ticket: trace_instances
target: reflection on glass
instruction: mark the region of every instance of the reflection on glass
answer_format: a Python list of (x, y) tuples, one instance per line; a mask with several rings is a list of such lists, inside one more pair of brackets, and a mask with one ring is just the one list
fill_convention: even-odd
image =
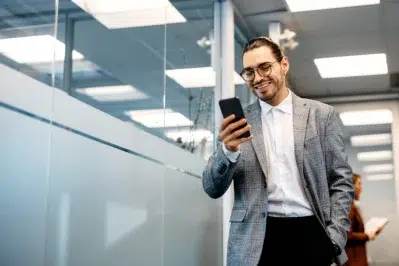
[(97, 101), (102, 102), (110, 102), (115, 101), (113, 102), (128, 100), (141, 100), (148, 99), (148, 96), (131, 86), (127, 85), (120, 85), (118, 86), (109, 86), (95, 87), (91, 87), (80, 89), (76, 89), (76, 92), (90, 97)]
[(175, 112), (170, 109), (154, 109), (150, 110), (145, 110), (127, 111), (126, 114), (133, 120), (146, 126), (150, 128), (169, 127), (173, 127), (190, 126), (194, 123), (186, 117), (180, 113)]
[(126, 237), (135, 232), (133, 231), (142, 225), (147, 221), (148, 215), (146, 209), (142, 209), (134, 208), (130, 206), (121, 204), (117, 202), (107, 202), (106, 206), (105, 235), (105, 247), (107, 249), (121, 241)]
[[(53, 85), (51, 75), (54, 69), (55, 77), (55, 86), (61, 88), (64, 67), (64, 63), (66, 46), (61, 36), (53, 37), (54, 29), (52, 25), (47, 23), (43, 15), (43, 22), (35, 25), (29, 25), (28, 18), (19, 21), (21, 27), (0, 27), (0, 63), (3, 63), (48, 85)], [(73, 49), (72, 54), (72, 58), (76, 64), (86, 68), (84, 56), (79, 52)], [(18, 10), (19, 7), (14, 7)]]
[[(2, 53), (6, 56), (15, 61), (22, 64), (52, 63), (54, 57), (55, 61), (63, 61), (65, 58), (65, 44), (56, 39), (49, 35), (37, 35), (35, 36), (20, 37), (12, 38), (0, 39), (0, 53)], [(83, 59), (83, 55), (78, 52), (74, 49), (72, 56), (74, 60)], [(55, 51), (55, 54), (52, 52)]]
[[(166, 70), (166, 75), (173, 79), (178, 83), (184, 88), (193, 88), (212, 87), (216, 87), (216, 73), (212, 67), (203, 67), (199, 68), (174, 69)], [(245, 81), (241, 78), (239, 74), (235, 72), (234, 75), (234, 84), (245, 84)]]
[(61, 195), (60, 204), (58, 210), (59, 211), (58, 218), (58, 247), (57, 262), (58, 262), (57, 266), (68, 266), (69, 240), (70, 216), (71, 206), (70, 199), (70, 195), (65, 193)]

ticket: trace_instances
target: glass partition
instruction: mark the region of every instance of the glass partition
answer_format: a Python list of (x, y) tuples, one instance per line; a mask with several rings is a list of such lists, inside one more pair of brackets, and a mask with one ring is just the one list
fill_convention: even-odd
[[(213, 1), (201, 1), (201, 3), (194, 1), (175, 1), (175, 6), (187, 20), (185, 23), (172, 23), (166, 25), (165, 46), (165, 124), (161, 132), (181, 153), (181, 157), (175, 156), (183, 165), (190, 165), (191, 158), (204, 162), (213, 153), (213, 118), (214, 92), (216, 80), (215, 72), (212, 66), (213, 25), (214, 21)], [(165, 210), (164, 231), (164, 265), (222, 265), (222, 224), (220, 202), (210, 199), (204, 192), (202, 188), (202, 181), (198, 178), (189, 177), (185, 174), (177, 174), (172, 170), (168, 169), (165, 174), (164, 206)]]
[(20, 266), (25, 265), (40, 266), (45, 265), (48, 217), (48, 198), (50, 171), (51, 128), (53, 101), (53, 87), (62, 88), (62, 64), (65, 48), (62, 38), (56, 34), (57, 24), (62, 24), (63, 16), (55, 17), (54, 2), (50, 0), (44, 0), (39, 3), (25, 0), (17, 1), (11, 1), (5, 0), (0, 2), (0, 119), (1, 126), (0, 135), (0, 146), (2, 147), (0, 155), (0, 207), (1, 224), (0, 233), (0, 265), (9, 266)]
[[(212, 65), (212, 46), (214, 45), (213, 34), (213, 4), (211, 0), (207, 4), (186, 6), (179, 4), (179, 10), (182, 10), (182, 14), (188, 19), (186, 23), (174, 24), (167, 25), (166, 48), (166, 92), (165, 103), (166, 109), (178, 113), (181, 119), (174, 121), (177, 123), (166, 125), (163, 132), (168, 139), (183, 150), (205, 159), (209, 158), (213, 150), (213, 119), (214, 89), (216, 85), (216, 80), (215, 71)], [(175, 113), (166, 113), (166, 121), (173, 121)]]
[[(221, 202), (210, 199), (202, 190), (201, 175), (206, 163), (204, 159), (212, 152), (212, 136), (206, 135), (192, 144), (192, 132), (212, 130), (213, 89), (189, 90), (179, 85), (168, 71), (178, 68), (210, 66), (210, 56), (199, 43), (202, 37), (211, 33), (213, 25), (213, 1), (156, 1), (138, 2), (74, 0), (48, 0), (39, 1), (26, 0), (22, 1), (3, 1), (0, 5), (0, 83), (0, 117), (2, 125), (0, 140), (4, 151), (1, 155), (0, 172), (1, 179), (0, 211), (4, 224), (0, 230), (0, 266), (45, 265), (220, 265), (222, 261)], [(193, 76), (185, 76), (188, 82), (196, 81)], [(180, 137), (182, 131), (189, 133)]]

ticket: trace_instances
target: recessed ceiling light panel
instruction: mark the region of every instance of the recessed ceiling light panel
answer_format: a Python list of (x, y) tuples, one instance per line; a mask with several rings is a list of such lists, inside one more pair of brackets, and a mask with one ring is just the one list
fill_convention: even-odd
[(365, 55), (360, 55), (348, 56), (336, 57), (322, 58), (314, 59), (315, 64), (322, 78), (335, 78), (354, 77), (359, 76), (382, 75), (388, 73), (388, 68), (387, 63), (386, 54), (369, 54)]
[(333, 0), (335, 1), (327, 0), (286, 0), (288, 7), (291, 12), (297, 12), (317, 10), (330, 9), (349, 7), (357, 6), (372, 5), (379, 4), (381, 0)]
[(392, 158), (392, 151), (388, 151), (381, 151), (365, 152), (361, 152), (357, 154), (357, 159), (360, 161), (366, 162), (371, 161), (380, 161), (391, 160)]
[(391, 110), (387, 109), (378, 109), (376, 110), (353, 111), (344, 112), (340, 113), (339, 116), (344, 126), (357, 126), (366, 125), (387, 124), (391, 124), (393, 118)]
[(369, 146), (373, 146), (388, 145), (392, 143), (391, 136), (391, 134), (374, 134), (370, 135), (362, 135), (352, 136), (350, 137), (351, 145), (354, 147)]

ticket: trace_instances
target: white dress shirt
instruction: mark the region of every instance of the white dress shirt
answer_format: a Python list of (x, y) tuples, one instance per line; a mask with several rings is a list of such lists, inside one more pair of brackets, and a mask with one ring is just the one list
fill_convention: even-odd
[[(277, 106), (272, 106), (260, 100), (262, 124), (268, 167), (267, 183), (268, 185), (268, 216), (293, 217), (309, 216), (313, 214), (310, 204), (305, 195), (300, 178), (295, 156), (294, 144), (293, 121), (293, 111), (292, 94), (290, 91), (285, 100)], [(229, 152), (223, 144), (223, 149), (229, 160), (233, 162), (237, 161), (240, 152)]]

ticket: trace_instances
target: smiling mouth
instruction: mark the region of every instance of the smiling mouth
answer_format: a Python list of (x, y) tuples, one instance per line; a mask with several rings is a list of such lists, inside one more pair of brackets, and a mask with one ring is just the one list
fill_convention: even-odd
[(263, 82), (263, 83), (255, 87), (255, 89), (261, 92), (263, 92), (269, 89), (269, 86), (273, 83), (270, 81), (266, 81), (268, 82)]

